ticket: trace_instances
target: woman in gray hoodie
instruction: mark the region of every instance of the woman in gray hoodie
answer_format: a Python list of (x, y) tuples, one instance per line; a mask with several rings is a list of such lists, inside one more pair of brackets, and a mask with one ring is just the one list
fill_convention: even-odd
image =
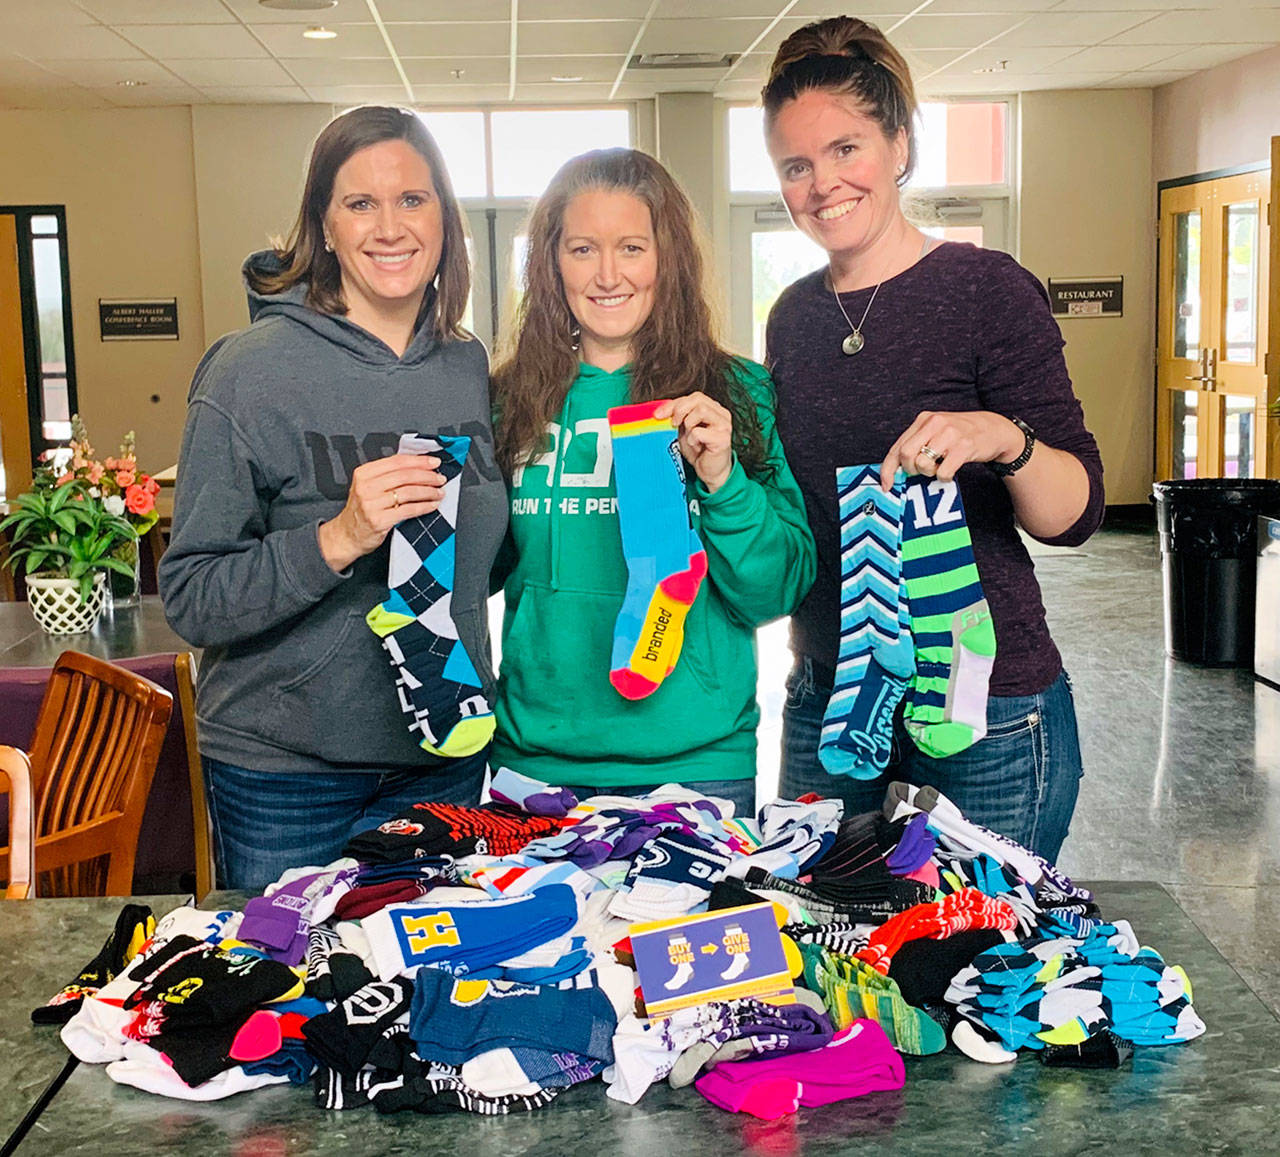
[[(180, 459), (172, 539), (159, 573), (166, 614), (177, 633), (204, 651), (197, 696), (197, 721), (222, 886), (260, 889), (288, 867), (333, 861), (354, 829), (373, 826), (418, 800), (478, 803), (485, 767), (492, 675), (485, 603), (488, 572), (506, 527), (505, 491), (493, 457), (486, 351), (460, 325), (471, 282), (461, 212), (438, 148), (419, 118), (402, 109), (366, 107), (342, 115), (323, 130), (314, 146), (298, 219), (284, 248), (252, 255), (244, 266), (252, 325), (215, 342), (195, 371)], [(429, 438), (426, 453), (397, 452), (404, 434)]]

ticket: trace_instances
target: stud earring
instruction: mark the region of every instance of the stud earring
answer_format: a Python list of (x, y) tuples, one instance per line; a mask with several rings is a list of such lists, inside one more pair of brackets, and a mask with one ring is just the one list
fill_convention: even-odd
[(570, 335), (571, 348), (574, 353), (578, 352), (580, 348), (581, 336), (581, 327), (577, 324), (573, 324), (570, 329)]
[(333, 253), (333, 247), (328, 237), (325, 237), (324, 242), (324, 250), (329, 253)]

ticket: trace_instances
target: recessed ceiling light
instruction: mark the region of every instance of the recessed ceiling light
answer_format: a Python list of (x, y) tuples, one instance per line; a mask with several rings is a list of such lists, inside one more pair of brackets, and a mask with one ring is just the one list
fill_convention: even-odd
[(138, 87), (145, 86), (147, 82), (135, 79), (125, 79), (116, 82), (118, 86), (125, 87)]
[(339, 0), (259, 0), (260, 6), (278, 10), (303, 11), (316, 11), (328, 9), (336, 6)]
[(550, 79), (554, 82), (561, 83), (573, 83), (582, 81), (583, 77), (579, 75), (552, 75)]
[(310, 26), (302, 34), (304, 38), (316, 40), (330, 40), (336, 38), (338, 34), (335, 30), (330, 29), (324, 26)]

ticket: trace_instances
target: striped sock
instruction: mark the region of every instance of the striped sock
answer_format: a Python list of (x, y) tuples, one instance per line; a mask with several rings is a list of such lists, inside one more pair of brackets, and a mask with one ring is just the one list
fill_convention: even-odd
[(917, 747), (934, 758), (944, 758), (965, 749), (985, 736), (988, 686), (997, 648), (989, 608), (982, 591), (959, 491), (955, 483), (919, 478), (909, 481), (904, 495), (909, 508), (902, 521), (902, 566), (915, 645), (915, 675), (906, 699), (905, 724)]
[(707, 555), (690, 524), (682, 460), (676, 442), (677, 433), (668, 420), (652, 417), (660, 401), (615, 407), (607, 412), (613, 446), (618, 511), (623, 549), (628, 568), (628, 587), (615, 626), (610, 679), (617, 692), (632, 701), (653, 694), (674, 668), (682, 645), (685, 621), (707, 572)]
[(915, 666), (899, 559), (903, 506), (902, 473), (887, 494), (879, 486), (879, 465), (837, 468), (836, 479), (841, 521), (841, 631), (834, 688), (825, 713), (818, 755), (827, 772), (863, 779), (875, 779), (888, 763), (892, 740), (894, 712)]

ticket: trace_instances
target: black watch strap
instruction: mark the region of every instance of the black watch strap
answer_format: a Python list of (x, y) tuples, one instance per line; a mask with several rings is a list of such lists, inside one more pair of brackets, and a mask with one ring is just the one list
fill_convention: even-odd
[(1009, 477), (1025, 466), (1031, 458), (1036, 441), (1036, 436), (1034, 431), (1027, 423), (1016, 417), (1009, 419), (1023, 432), (1025, 439), (1025, 444), (1021, 453), (1013, 461), (1006, 463), (993, 461), (989, 464), (994, 473), (999, 477)]

